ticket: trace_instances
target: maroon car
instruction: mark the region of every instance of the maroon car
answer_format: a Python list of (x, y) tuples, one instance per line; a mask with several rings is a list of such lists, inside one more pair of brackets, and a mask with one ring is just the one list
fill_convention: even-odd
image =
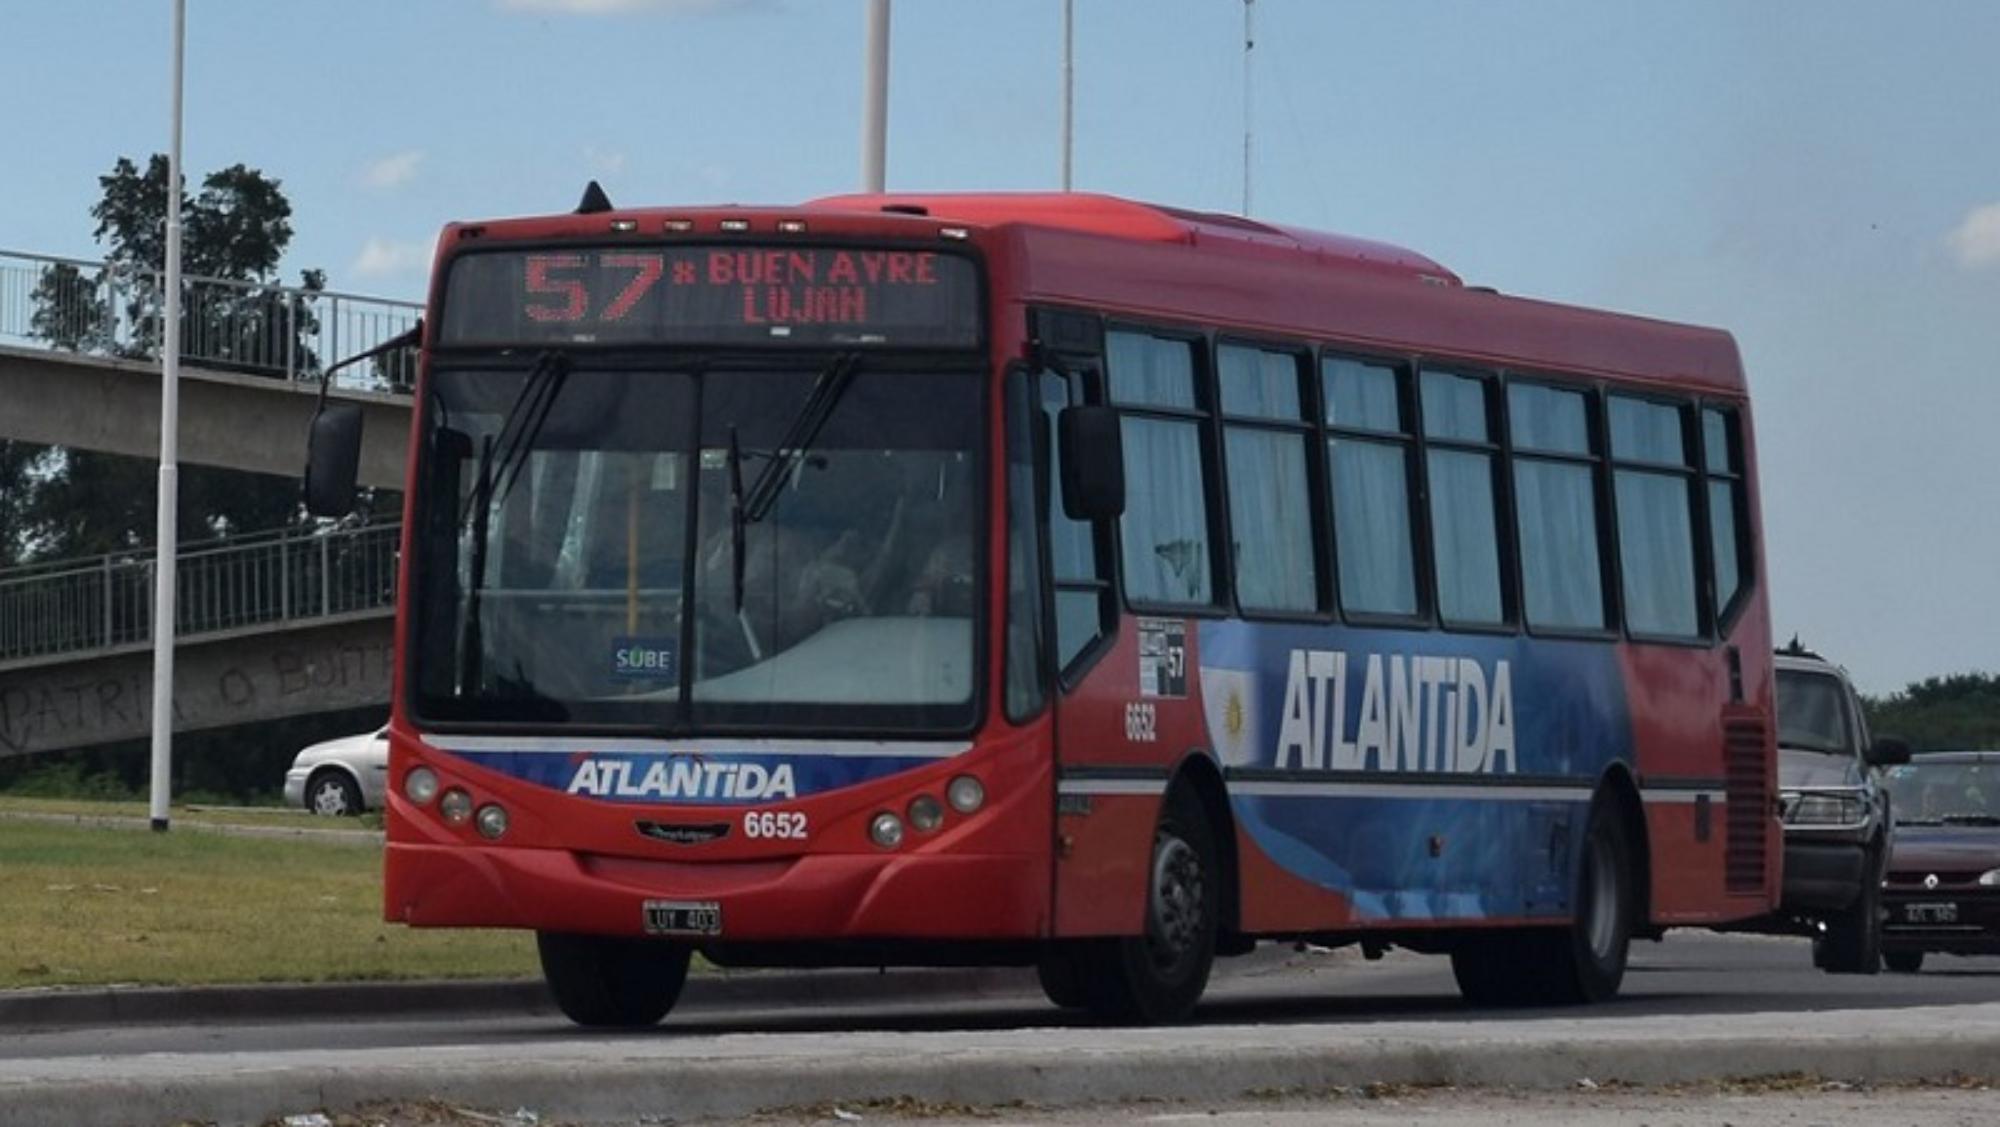
[(1896, 826), (1883, 899), (1886, 913), (1883, 934), (1884, 961), (1892, 971), (1917, 972), (1929, 951), (1965, 955), (2000, 954), (2000, 751), (1924, 753), (1888, 772)]

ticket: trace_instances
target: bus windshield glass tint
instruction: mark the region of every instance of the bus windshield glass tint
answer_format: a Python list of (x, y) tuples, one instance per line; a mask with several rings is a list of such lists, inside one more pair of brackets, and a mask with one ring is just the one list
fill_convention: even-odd
[(917, 249), (769, 246), (636, 245), (469, 252), (452, 262), (438, 343), (445, 346), (508, 344), (808, 344), (964, 347), (980, 343), (976, 267), (964, 257)]
[[(419, 712), (432, 719), (716, 729), (962, 730), (972, 719), (977, 518), (982, 506), (974, 455), (980, 404), (977, 375), (861, 366), (845, 379), (809, 438), (792, 427), (826, 369), (809, 363), (756, 370), (601, 370), (581, 361), (553, 382), (543, 366), (437, 370), (427, 420), (427, 514), (420, 539), (414, 658)], [(771, 499), (750, 516), (741, 500), (769, 470)], [(541, 406), (538, 426), (507, 418), (520, 402)]]

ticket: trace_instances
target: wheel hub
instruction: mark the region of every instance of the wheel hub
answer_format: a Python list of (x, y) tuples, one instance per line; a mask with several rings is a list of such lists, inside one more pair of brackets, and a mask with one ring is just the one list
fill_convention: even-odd
[(1156, 846), (1153, 862), (1148, 940), (1157, 963), (1164, 967), (1173, 966), (1192, 954), (1198, 942), (1202, 925), (1205, 890), (1199, 857), (1188, 843), (1175, 836), (1163, 836)]

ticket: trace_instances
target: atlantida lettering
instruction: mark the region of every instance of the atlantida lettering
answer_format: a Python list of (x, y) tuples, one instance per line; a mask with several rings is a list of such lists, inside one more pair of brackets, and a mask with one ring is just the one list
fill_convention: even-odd
[(710, 799), (743, 800), (796, 798), (793, 766), (785, 762), (769, 767), (753, 763), (734, 763), (685, 757), (672, 759), (590, 758), (581, 762), (567, 788), (568, 793), (600, 797), (643, 799)]
[[(1512, 774), (1518, 770), (1509, 662), (1494, 661), (1490, 679), (1479, 661), (1462, 657), (1384, 654), (1350, 655), (1342, 651), (1293, 650), (1290, 655), (1284, 708), (1274, 764), (1278, 769)], [(1359, 672), (1359, 698), (1350, 701), (1350, 667)]]

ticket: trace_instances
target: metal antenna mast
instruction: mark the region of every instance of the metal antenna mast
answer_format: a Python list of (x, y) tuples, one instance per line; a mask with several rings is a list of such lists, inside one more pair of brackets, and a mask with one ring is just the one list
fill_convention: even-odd
[(1073, 56), (1074, 32), (1073, 28), (1074, 0), (1064, 0), (1063, 11), (1064, 29), (1063, 54), (1062, 139), (1061, 170), (1061, 187), (1064, 192), (1072, 191), (1073, 153)]
[(1254, 0), (1244, 0), (1244, 64), (1242, 208), (1242, 214), (1248, 218), (1251, 208), (1252, 122), (1252, 53), (1254, 46), (1253, 21), (1253, 10)]

